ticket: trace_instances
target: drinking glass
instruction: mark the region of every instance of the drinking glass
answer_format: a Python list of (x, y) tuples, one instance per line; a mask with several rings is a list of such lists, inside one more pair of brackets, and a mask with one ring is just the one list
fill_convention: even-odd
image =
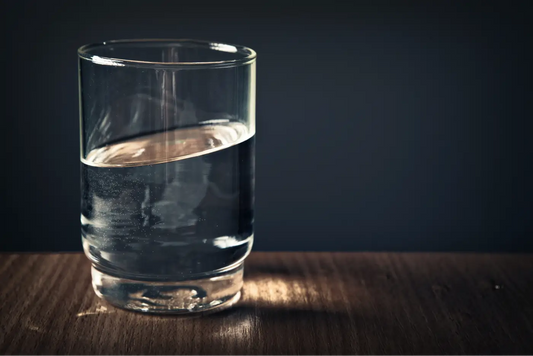
[(78, 51), (79, 66), (81, 172), (81, 232), (84, 251), (92, 263), (92, 284), (97, 295), (114, 305), (127, 309), (157, 313), (189, 313), (230, 306), (238, 300), (243, 283), (243, 262), (252, 248), (254, 215), (255, 51), (243, 46), (192, 40), (167, 40), (152, 39), (112, 41), (82, 46)]

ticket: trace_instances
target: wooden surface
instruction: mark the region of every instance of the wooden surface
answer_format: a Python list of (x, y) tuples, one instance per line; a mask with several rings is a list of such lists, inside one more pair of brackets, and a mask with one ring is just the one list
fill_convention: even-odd
[(89, 263), (82, 254), (0, 255), (0, 353), (91, 354), (245, 354), (344, 354), (348, 353), (383, 354), (458, 354), (533, 353), (533, 257), (529, 255), (339, 253), (252, 253), (246, 263), (244, 296), (235, 308), (218, 313), (197, 317), (167, 317), (143, 315), (116, 309), (99, 300), (93, 293), (90, 283)]

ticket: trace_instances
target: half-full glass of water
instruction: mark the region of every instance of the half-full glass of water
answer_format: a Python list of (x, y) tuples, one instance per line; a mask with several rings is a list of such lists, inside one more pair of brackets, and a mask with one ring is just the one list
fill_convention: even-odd
[(78, 50), (79, 61), (81, 168), (81, 234), (85, 253), (92, 262), (92, 282), (96, 294), (116, 306), (137, 311), (163, 313), (189, 313), (230, 306), (238, 300), (243, 283), (243, 261), (249, 253), (253, 242), (254, 202), (255, 65), (256, 53), (252, 50), (242, 46), (191, 40), (124, 40), (85, 45)]

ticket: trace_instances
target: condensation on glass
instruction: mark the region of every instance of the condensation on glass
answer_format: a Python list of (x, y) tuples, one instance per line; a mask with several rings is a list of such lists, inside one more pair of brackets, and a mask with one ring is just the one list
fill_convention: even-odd
[(81, 176), (81, 234), (85, 253), (92, 262), (92, 278), (94, 290), (100, 297), (117, 306), (138, 311), (162, 313), (187, 313), (231, 306), (239, 299), (243, 281), (243, 262), (252, 247), (254, 214), (255, 84), (255, 51), (242, 46), (191, 40), (125, 40), (86, 45), (78, 49), (79, 65)]

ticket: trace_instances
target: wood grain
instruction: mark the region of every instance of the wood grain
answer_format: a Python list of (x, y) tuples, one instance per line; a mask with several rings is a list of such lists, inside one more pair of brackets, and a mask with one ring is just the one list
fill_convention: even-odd
[(252, 253), (246, 263), (244, 296), (235, 308), (218, 313), (194, 317), (150, 316), (116, 309), (99, 300), (91, 289), (89, 263), (82, 254), (0, 254), (0, 353), (9, 354), (408, 354), (506, 354), (533, 353), (533, 257), (529, 255), (370, 253)]

